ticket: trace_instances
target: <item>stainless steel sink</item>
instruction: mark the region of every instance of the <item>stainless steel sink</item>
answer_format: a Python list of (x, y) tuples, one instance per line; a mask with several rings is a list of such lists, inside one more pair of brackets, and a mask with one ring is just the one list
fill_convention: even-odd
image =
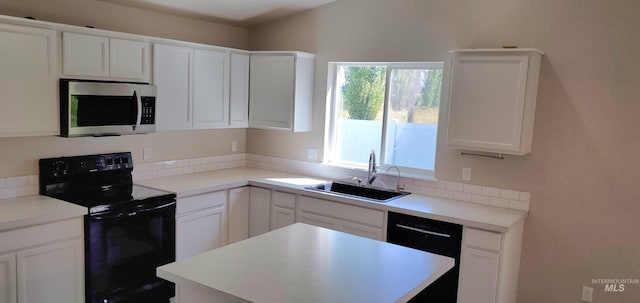
[(313, 190), (341, 196), (352, 197), (369, 200), (376, 202), (385, 203), (397, 198), (410, 194), (411, 193), (400, 191), (395, 191), (377, 188), (357, 186), (357, 185), (339, 182), (329, 182), (305, 187), (305, 189)]

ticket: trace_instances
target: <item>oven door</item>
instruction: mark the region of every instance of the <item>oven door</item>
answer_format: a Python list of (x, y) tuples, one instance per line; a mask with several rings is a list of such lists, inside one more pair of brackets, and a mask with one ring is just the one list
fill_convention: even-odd
[(87, 215), (85, 221), (86, 303), (124, 302), (164, 302), (174, 295), (173, 284), (156, 277), (156, 268), (175, 261), (175, 200), (158, 203), (144, 208), (131, 208), (115, 212)]

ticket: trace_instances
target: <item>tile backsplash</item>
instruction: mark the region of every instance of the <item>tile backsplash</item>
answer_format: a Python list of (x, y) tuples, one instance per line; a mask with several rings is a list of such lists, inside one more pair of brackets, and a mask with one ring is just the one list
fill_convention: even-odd
[[(355, 177), (365, 180), (367, 172), (361, 169), (339, 167), (316, 163), (251, 154), (240, 153), (227, 155), (174, 160), (146, 163), (135, 163), (133, 174), (134, 181), (233, 168), (244, 167), (251, 167), (319, 177), (327, 179), (341, 179), (350, 180)], [(467, 202), (528, 211), (530, 200), (530, 193), (512, 190), (441, 180), (425, 180), (406, 177), (400, 177), (400, 183), (406, 191), (413, 193), (434, 196)], [(0, 199), (11, 198), (38, 194), (38, 175), (33, 175), (0, 178)], [(380, 174), (375, 185), (390, 188), (395, 188), (397, 176)]]
[(234, 154), (219, 156), (204, 157), (188, 159), (173, 160), (148, 163), (134, 164), (133, 179), (138, 180), (150, 179), (171, 176), (188, 174), (225, 169), (232, 168), (242, 167), (246, 166), (246, 154), (243, 153), (239, 154)]
[(13, 198), (18, 197), (38, 194), (39, 190), (38, 185), (38, 175), (26, 175), (24, 176), (8, 177), (4, 178), (0, 178), (0, 199)]

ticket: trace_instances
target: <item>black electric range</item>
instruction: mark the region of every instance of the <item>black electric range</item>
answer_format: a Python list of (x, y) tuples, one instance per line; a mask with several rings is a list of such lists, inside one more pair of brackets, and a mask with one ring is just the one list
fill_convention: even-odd
[(85, 290), (87, 303), (130, 302), (168, 302), (174, 295), (174, 285), (156, 277), (155, 272), (157, 267), (175, 261), (175, 193), (132, 184), (133, 160), (130, 152), (106, 154), (40, 159), (40, 193), (89, 208), (89, 214), (84, 217), (85, 241)]

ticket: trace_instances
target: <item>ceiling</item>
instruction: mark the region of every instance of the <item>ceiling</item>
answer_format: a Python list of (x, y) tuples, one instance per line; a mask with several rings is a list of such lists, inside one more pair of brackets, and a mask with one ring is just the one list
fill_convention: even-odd
[(321, 6), (336, 1), (334, 0), (102, 0), (100, 1), (115, 3), (122, 5), (152, 10), (195, 18), (236, 25), (249, 26), (283, 17), (291, 14)]

